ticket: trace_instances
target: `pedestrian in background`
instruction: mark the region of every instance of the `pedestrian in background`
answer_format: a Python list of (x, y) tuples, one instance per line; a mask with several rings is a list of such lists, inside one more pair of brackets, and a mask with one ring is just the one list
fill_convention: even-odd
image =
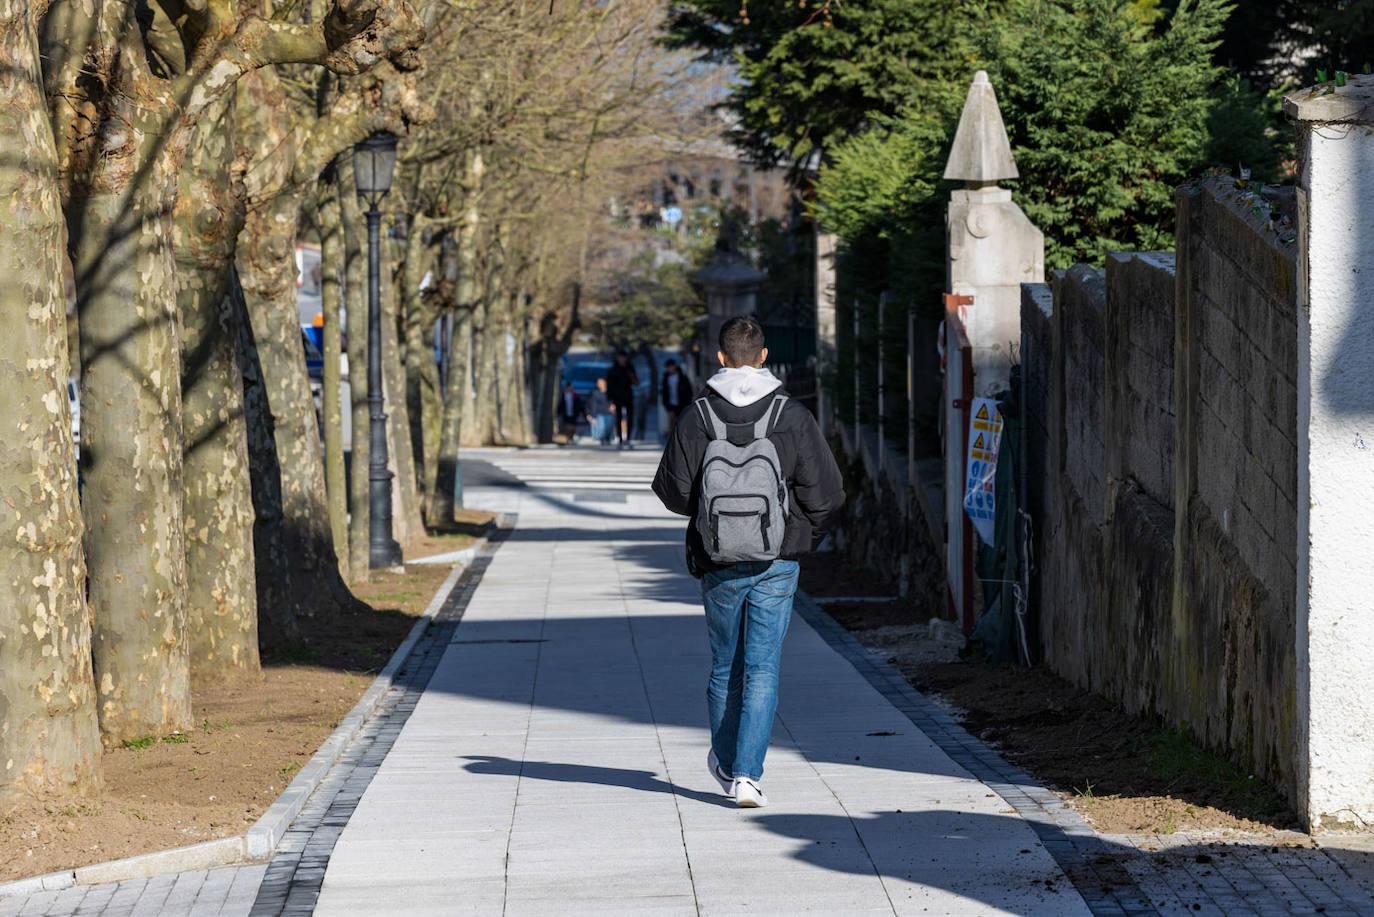
[(572, 382), (565, 380), (563, 389), (560, 393), (559, 402), (559, 409), (560, 425), (569, 445), (574, 442), (577, 428), (584, 416), (584, 412), (580, 396), (575, 392)]
[(661, 402), (667, 416), (667, 429), (664, 436), (671, 436), (682, 410), (692, 401), (692, 386), (674, 359), (669, 359), (665, 365), (665, 373), (661, 382)]
[(712, 659), (707, 694), (711, 744), (707, 760), (709, 772), (739, 807), (756, 807), (768, 804), (759, 784), (776, 709), (782, 643), (789, 624), (799, 571), (798, 558), (816, 547), (844, 500), (842, 479), (835, 460), (811, 413), (781, 390), (781, 382), (763, 366), (768, 354), (761, 325), (751, 316), (731, 318), (720, 328), (718, 357), (722, 368), (707, 381), (707, 392), (684, 413), (664, 451), (652, 488), (669, 511), (693, 517), (686, 534), (688, 571), (700, 578)]
[(619, 438), (619, 449), (633, 449), (630, 439), (634, 418), (634, 389), (640, 382), (629, 360), (629, 354), (623, 348), (615, 352), (615, 363), (609, 370), (606, 377), (609, 397), (615, 411), (616, 427)]
[(614, 419), (613, 412), (614, 408), (607, 393), (607, 381), (603, 376), (596, 379), (596, 387), (590, 394), (586, 405), (587, 415), (591, 437), (604, 446), (610, 443)]

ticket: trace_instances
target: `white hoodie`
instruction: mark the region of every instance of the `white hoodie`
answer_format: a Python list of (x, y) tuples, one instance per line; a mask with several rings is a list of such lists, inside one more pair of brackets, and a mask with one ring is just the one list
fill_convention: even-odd
[(756, 402), (781, 386), (782, 382), (767, 369), (757, 369), (748, 365), (736, 368), (722, 367), (706, 383), (719, 394), (736, 407), (744, 407)]

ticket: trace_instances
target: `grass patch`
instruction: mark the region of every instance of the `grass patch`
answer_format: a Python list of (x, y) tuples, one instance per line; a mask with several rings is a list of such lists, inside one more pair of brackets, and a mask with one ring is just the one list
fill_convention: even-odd
[(1156, 728), (1137, 737), (1133, 742), (1134, 750), (1143, 756), (1148, 772), (1170, 786), (1190, 787), (1209, 787), (1232, 804), (1257, 815), (1278, 815), (1287, 811), (1288, 805), (1272, 785), (1250, 774), (1227, 758), (1202, 748), (1188, 731), (1165, 726)]

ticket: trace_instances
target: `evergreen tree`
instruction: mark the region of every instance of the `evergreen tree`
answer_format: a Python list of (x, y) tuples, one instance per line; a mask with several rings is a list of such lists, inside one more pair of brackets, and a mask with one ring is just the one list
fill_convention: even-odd
[(669, 45), (699, 51), (703, 59), (736, 66), (739, 79), (723, 106), (736, 119), (731, 139), (760, 164), (788, 164), (798, 176), (843, 140), (872, 125), (875, 118), (925, 106), (927, 85), (946, 80), (952, 71), (966, 69), (966, 61), (958, 60), (956, 36), (986, 9), (1000, 4), (965, 0), (848, 0), (842, 3), (823, 0), (753, 0), (674, 0), (669, 10)]
[(1021, 176), (1015, 195), (1030, 219), (1046, 233), (1046, 266), (1065, 267), (1076, 261), (1100, 263), (1109, 251), (1167, 249), (1173, 245), (1174, 188), (1205, 163), (1208, 140), (1208, 119), (1221, 70), (1211, 58), (1231, 6), (1226, 0), (1197, 0), (1179, 5), (1167, 19), (1141, 15), (1140, 5), (1108, 0), (1011, 0), (1003, 26), (982, 36), (982, 53), (996, 89)]

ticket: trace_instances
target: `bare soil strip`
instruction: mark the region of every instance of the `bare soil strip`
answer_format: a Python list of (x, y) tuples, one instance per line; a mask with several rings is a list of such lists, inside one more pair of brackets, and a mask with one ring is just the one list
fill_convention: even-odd
[[(107, 751), (103, 758), (105, 790), (94, 796), (28, 800), (0, 816), (0, 882), (236, 835), (245, 832), (280, 794), (371, 684), (449, 573), (444, 565), (413, 565), (400, 574), (379, 572), (353, 592), (369, 606), (346, 611), (324, 610), (308, 626), (309, 639), (287, 653), (265, 653), (261, 674), (193, 685), (195, 725), (191, 730)], [(430, 536), (408, 545), (408, 557), (459, 550), (475, 541), (472, 533)], [(484, 518), (472, 511), (468, 529), (475, 529)]]
[(1081, 690), (1042, 667), (993, 667), (980, 660), (960, 660), (948, 627), (929, 624), (940, 612), (938, 590), (914, 599), (899, 599), (870, 572), (846, 563), (833, 553), (809, 556), (802, 565), (802, 585), (811, 596), (895, 596), (888, 602), (826, 603), (823, 608), (866, 646), (884, 653), (914, 687), (948, 705), (967, 729), (1071, 803), (1098, 831), (1111, 834), (1166, 835), (1178, 832), (1222, 832), (1269, 837), (1278, 844), (1306, 843), (1291, 808), (1275, 787), (1197, 745), (1187, 734), (1127, 712), (1106, 698)]

